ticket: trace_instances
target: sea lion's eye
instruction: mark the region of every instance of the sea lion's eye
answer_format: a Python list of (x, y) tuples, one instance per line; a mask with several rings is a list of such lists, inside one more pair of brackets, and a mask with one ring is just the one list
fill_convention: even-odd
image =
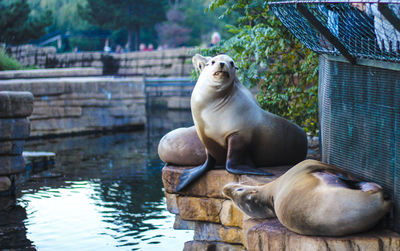
[(215, 63), (215, 61), (212, 61), (211, 64), (214, 65)]

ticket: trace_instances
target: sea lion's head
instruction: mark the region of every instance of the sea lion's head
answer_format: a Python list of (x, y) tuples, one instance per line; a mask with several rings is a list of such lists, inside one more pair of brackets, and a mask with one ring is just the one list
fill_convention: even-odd
[(236, 67), (234, 62), (232, 58), (228, 56), (223, 54), (213, 57), (204, 57), (198, 54), (196, 54), (192, 59), (193, 64), (195, 68), (199, 71), (201, 76), (206, 78), (211, 81), (214, 85), (228, 84), (232, 83), (236, 76)]
[(224, 186), (223, 191), (224, 195), (232, 200), (236, 206), (246, 214), (254, 218), (268, 218), (275, 217), (275, 215), (272, 203), (272, 197), (268, 196), (263, 196), (266, 194), (260, 193), (259, 187), (255, 186), (249, 186), (243, 185), (236, 183), (231, 183)]

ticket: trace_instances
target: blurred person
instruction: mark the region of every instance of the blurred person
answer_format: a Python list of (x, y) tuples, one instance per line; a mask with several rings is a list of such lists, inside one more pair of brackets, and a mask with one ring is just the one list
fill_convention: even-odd
[(130, 50), (130, 43), (129, 42), (125, 44), (124, 48), (124, 52), (129, 52)]
[(147, 50), (149, 51), (153, 51), (154, 49), (153, 43), (152, 45), (151, 42), (148, 46)]
[(122, 53), (123, 51), (122, 47), (120, 47), (122, 46), (118, 44), (116, 47), (115, 52), (118, 53)]
[(139, 48), (140, 51), (147, 51), (146, 45), (144, 43), (140, 43)]
[(216, 44), (220, 42), (221, 38), (220, 34), (218, 32), (214, 32), (211, 37), (211, 44), (210, 42), (209, 47), (215, 46)]
[(104, 48), (104, 52), (108, 53), (111, 52), (111, 47), (109, 45), (109, 39), (106, 39), (105, 42)]

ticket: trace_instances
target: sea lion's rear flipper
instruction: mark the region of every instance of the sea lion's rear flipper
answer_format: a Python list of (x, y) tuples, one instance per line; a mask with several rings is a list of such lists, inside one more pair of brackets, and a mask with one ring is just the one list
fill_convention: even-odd
[(185, 169), (179, 179), (179, 183), (174, 191), (178, 192), (185, 188), (186, 187), (202, 175), (207, 171), (215, 167), (216, 161), (209, 153), (206, 160), (204, 164), (190, 169)]
[(250, 151), (252, 150), (247, 147), (243, 142), (237, 134), (233, 134), (228, 137), (228, 147), (226, 165), (226, 169), (229, 173), (243, 175), (256, 175), (273, 176), (274, 174), (257, 169), (250, 156), (249, 150)]

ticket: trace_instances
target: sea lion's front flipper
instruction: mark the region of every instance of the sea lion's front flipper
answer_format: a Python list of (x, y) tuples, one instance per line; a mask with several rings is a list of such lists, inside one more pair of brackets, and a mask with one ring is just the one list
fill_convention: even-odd
[(190, 169), (185, 169), (179, 179), (179, 183), (174, 191), (178, 192), (185, 188), (186, 187), (191, 183), (202, 175), (207, 171), (215, 167), (216, 161), (209, 153), (206, 160), (204, 164)]
[(226, 170), (232, 174), (247, 175), (258, 175), (271, 176), (275, 174), (267, 172), (262, 171), (264, 170), (257, 169), (254, 163), (251, 158), (250, 153), (251, 150), (247, 146), (243, 144), (243, 140), (241, 140), (239, 134), (233, 134), (228, 137), (228, 147), (226, 165)]

